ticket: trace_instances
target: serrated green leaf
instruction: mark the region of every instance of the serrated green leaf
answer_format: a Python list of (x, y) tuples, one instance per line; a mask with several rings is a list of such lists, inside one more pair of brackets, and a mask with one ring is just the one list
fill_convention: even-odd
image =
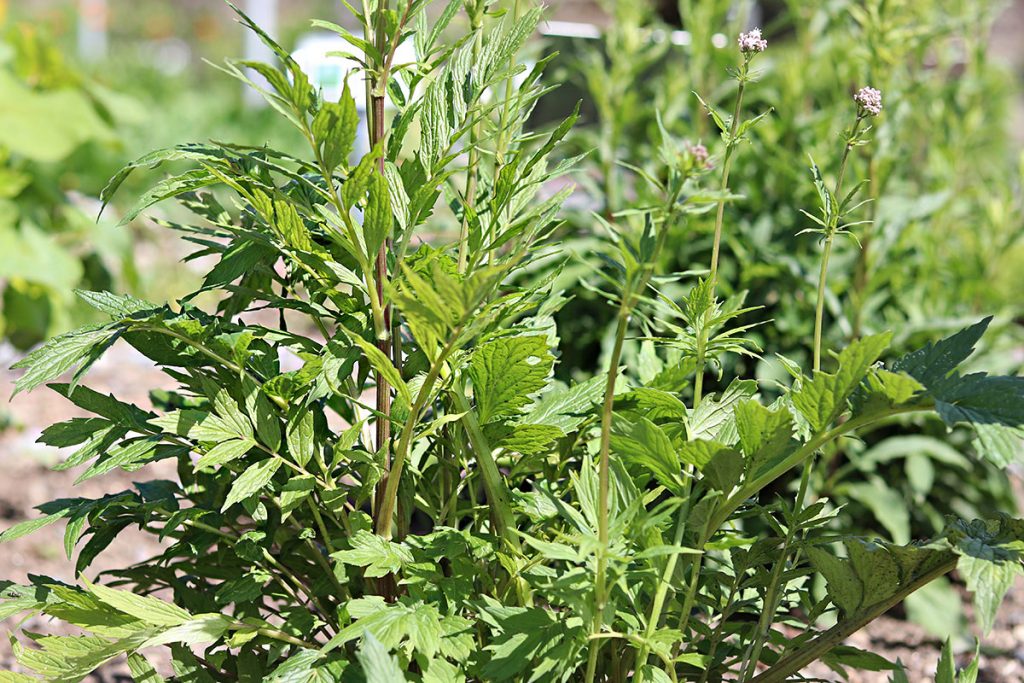
[(913, 377), (930, 390), (942, 385), (957, 368), (973, 353), (975, 346), (984, 333), (993, 318), (989, 317), (951, 336), (933, 344), (929, 343), (924, 347), (908, 354), (896, 362), (893, 367), (893, 371), (904, 372)]
[(371, 634), (367, 633), (364, 637), (362, 646), (357, 653), (357, 658), (362, 668), (367, 681), (372, 681), (376, 683), (405, 683), (406, 679), (397, 659)]
[(0, 533), (0, 543), (4, 543), (12, 541), (30, 534), (36, 531), (52, 524), (65, 517), (69, 516), (72, 512), (71, 509), (47, 515), (43, 517), (27, 520), (14, 525)]
[(483, 429), (491, 447), (498, 447), (524, 455), (534, 455), (547, 452), (555, 440), (566, 435), (559, 428), (548, 425), (543, 425), (519, 423), (515, 424), (492, 423)]
[(363, 221), (364, 239), (366, 244), (367, 256), (369, 260), (376, 258), (378, 252), (392, 232), (393, 221), (390, 194), (386, 179), (379, 173), (374, 173), (369, 182), (367, 203)]
[(970, 523), (959, 522), (955, 525), (952, 537), (955, 541), (954, 549), (958, 556), (957, 571), (965, 581), (967, 589), (972, 593), (976, 619), (983, 634), (992, 629), (999, 606), (1017, 576), (1024, 574), (1021, 551), (1023, 537), (1019, 525), (1005, 519), (997, 521), (976, 520)]
[(78, 297), (94, 308), (117, 318), (124, 318), (145, 311), (157, 309), (157, 305), (127, 294), (119, 295), (104, 291), (74, 290)]
[(611, 448), (613, 453), (625, 462), (640, 466), (650, 472), (658, 482), (673, 492), (680, 492), (683, 486), (682, 467), (671, 439), (661, 428), (645, 418), (641, 417), (635, 421), (629, 421), (623, 418), (617, 419), (613, 422), (613, 432), (611, 436)]
[(320, 146), (323, 161), (327, 173), (331, 173), (340, 165), (346, 162), (352, 150), (356, 135), (359, 119), (356, 105), (346, 80), (343, 91), (337, 103), (325, 102), (313, 120), (311, 129), (315, 140)]
[(687, 428), (690, 439), (714, 439), (729, 443), (736, 440), (724, 438), (726, 432), (735, 431), (735, 404), (754, 395), (757, 390), (757, 383), (750, 380), (734, 380), (720, 396), (708, 396), (692, 412), (687, 422)]
[(170, 644), (196, 645), (216, 642), (227, 632), (233, 622), (231, 618), (221, 614), (212, 613), (198, 615), (181, 624), (174, 626), (147, 640), (139, 647), (143, 648), (154, 647)]
[(321, 652), (315, 650), (301, 649), (299, 651), (291, 655), (279, 666), (273, 670), (265, 680), (271, 683), (308, 683), (311, 679), (315, 666), (325, 658)]
[(553, 363), (553, 358), (549, 352), (547, 338), (543, 336), (522, 336), (497, 339), (482, 345), (474, 351), (469, 368), (480, 424), (486, 424), (498, 417), (514, 415), (531, 402), (531, 396), (543, 388)]
[(314, 425), (314, 415), (308, 408), (298, 407), (289, 416), (286, 432), (286, 441), (289, 453), (299, 466), (305, 468), (314, 455), (315, 444)]
[(548, 425), (561, 429), (564, 433), (569, 434), (585, 421), (593, 406), (601, 400), (606, 382), (605, 376), (599, 375), (567, 388), (561, 388), (543, 393), (521, 420), (526, 423)]
[(282, 516), (285, 518), (293, 511), (300, 506), (314, 489), (316, 485), (315, 479), (312, 475), (305, 476), (293, 477), (281, 488), (280, 500)]
[(231, 439), (217, 444), (205, 453), (194, 465), (196, 470), (218, 467), (234, 461), (244, 456), (256, 445), (254, 441), (247, 439)]
[(804, 381), (799, 390), (791, 394), (794, 405), (806, 419), (815, 432), (822, 432), (846, 410), (847, 400), (864, 378), (868, 371), (888, 346), (891, 338), (891, 333), (884, 333), (855, 340), (839, 354), (837, 361), (838, 367), (834, 374), (819, 371), (815, 372), (812, 379)]
[(373, 369), (381, 374), (388, 383), (393, 387), (407, 404), (412, 404), (412, 397), (408, 386), (392, 363), (390, 359), (373, 344), (358, 336), (353, 335), (352, 340), (360, 347)]
[(164, 683), (165, 679), (158, 674), (154, 666), (144, 657), (137, 653), (131, 653), (127, 659), (127, 664), (134, 683)]
[(736, 424), (739, 437), (740, 447), (745, 457), (745, 468), (749, 478), (755, 478), (763, 466), (769, 466), (791, 449), (794, 443), (793, 434), (793, 418), (789, 411), (784, 409), (772, 410), (763, 406), (757, 400), (745, 400), (736, 405)]
[(233, 482), (225, 501), (221, 508), (221, 512), (225, 511), (232, 505), (240, 502), (261, 491), (269, 484), (281, 463), (279, 459), (273, 458), (252, 465), (248, 468)]
[(203, 442), (218, 443), (225, 441), (238, 439), (245, 440), (252, 440), (252, 430), (250, 425), (249, 430), (241, 430), (236, 426), (217, 416), (204, 411), (192, 409), (186, 409), (171, 412), (150, 420), (149, 424), (169, 433)]
[(166, 627), (175, 627), (192, 619), (192, 615), (185, 610), (175, 605), (156, 598), (134, 594), (128, 591), (114, 589), (98, 584), (86, 583), (87, 590), (100, 601), (109, 606), (153, 626)]
[(98, 354), (119, 335), (119, 329), (105, 325), (82, 328), (54, 338), (13, 365), (13, 369), (27, 368), (26, 372), (14, 382), (15, 388), (12, 396), (24, 391), (29, 391), (58, 377), (77, 366), (82, 366), (75, 375), (76, 379), (98, 358)]
[(335, 552), (332, 557), (344, 563), (365, 568), (365, 577), (379, 577), (398, 572), (403, 565), (413, 561), (413, 556), (405, 545), (391, 541), (366, 530), (362, 530), (355, 533), (350, 540), (351, 549)]
[(444, 634), (442, 617), (434, 605), (421, 602), (402, 601), (390, 604), (378, 599), (364, 599), (351, 602), (349, 612), (356, 620), (341, 630), (321, 651), (329, 651), (368, 633), (379, 640), (387, 648), (396, 648), (405, 643), (414, 650), (431, 658), (441, 650)]

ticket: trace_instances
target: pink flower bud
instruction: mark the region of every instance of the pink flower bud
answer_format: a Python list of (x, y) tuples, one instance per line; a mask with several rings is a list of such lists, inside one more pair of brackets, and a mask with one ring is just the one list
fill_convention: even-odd
[(696, 166), (702, 168), (707, 166), (707, 162), (709, 157), (709, 153), (706, 147), (702, 144), (690, 145), (689, 151), (696, 164)]

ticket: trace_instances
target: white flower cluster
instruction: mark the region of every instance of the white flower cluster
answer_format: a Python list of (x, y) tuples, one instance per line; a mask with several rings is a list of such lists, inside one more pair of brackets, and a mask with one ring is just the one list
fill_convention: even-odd
[(748, 32), (740, 34), (738, 41), (739, 48), (742, 53), (759, 53), (764, 51), (767, 47), (767, 41), (762, 38), (762, 34), (760, 28), (756, 28)]
[(882, 93), (877, 89), (866, 86), (859, 89), (855, 94), (853, 99), (863, 110), (873, 116), (878, 116), (882, 110)]

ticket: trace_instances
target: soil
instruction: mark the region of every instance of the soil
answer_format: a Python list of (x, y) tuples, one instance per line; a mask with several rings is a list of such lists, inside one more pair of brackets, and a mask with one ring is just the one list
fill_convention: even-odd
[[(173, 467), (156, 465), (133, 474), (117, 471), (72, 488), (77, 472), (55, 472), (49, 468), (63, 457), (59, 451), (34, 443), (43, 429), (54, 422), (83, 414), (67, 401), (43, 388), (31, 393), (18, 395), (5, 407), (13, 426), (0, 435), (0, 529), (36, 515), (32, 508), (55, 497), (74, 495), (93, 497), (130, 488), (134, 477), (174, 478)], [(932, 680), (941, 644), (917, 625), (887, 615), (849, 639), (849, 644), (904, 662), (911, 682)], [(995, 630), (984, 639), (979, 683), (1018, 683), (1024, 680), (1024, 580), (1015, 585), (1002, 609)], [(0, 547), (0, 580), (24, 582), (30, 574), (42, 574), (64, 581), (73, 581), (73, 563), (64, 556), (62, 524), (57, 524)], [(90, 387), (144, 405), (148, 404), (148, 388), (169, 388), (168, 379), (146, 360), (124, 344), (116, 345), (93, 369), (87, 379)], [(161, 549), (150, 536), (128, 529), (99, 558), (89, 574), (145, 559)], [(18, 357), (8, 346), (0, 349), (0, 396), (10, 397), (16, 373), (5, 369)], [(130, 681), (123, 663), (116, 662), (86, 680), (96, 682)], [(22, 625), (31, 632), (61, 633), (61, 625), (35, 618)], [(0, 670), (18, 670), (6, 638), (0, 639)], [(850, 683), (880, 683), (888, 680), (887, 673), (852, 673)], [(815, 667), (804, 673), (828, 680), (839, 680), (825, 668)], [(10, 631), (16, 624), (11, 619), (1, 625)]]

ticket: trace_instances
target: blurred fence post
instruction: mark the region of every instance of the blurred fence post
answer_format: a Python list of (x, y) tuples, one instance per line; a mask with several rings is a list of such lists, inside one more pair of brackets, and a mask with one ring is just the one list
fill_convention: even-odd
[[(254, 22), (272, 36), (277, 36), (278, 18), (278, 0), (246, 0), (245, 11)], [(253, 31), (245, 30), (244, 37), (244, 54), (246, 60), (259, 61), (273, 63), (276, 59), (271, 49), (264, 45)], [(250, 106), (259, 106), (265, 104), (262, 96), (252, 88), (244, 87), (244, 102)], [(251, 69), (248, 75), (258, 84), (265, 84), (265, 80)]]
[(97, 61), (106, 57), (108, 46), (108, 33), (109, 11), (107, 0), (79, 0), (78, 6), (79, 12), (77, 27), (77, 38), (79, 57), (87, 61)]

